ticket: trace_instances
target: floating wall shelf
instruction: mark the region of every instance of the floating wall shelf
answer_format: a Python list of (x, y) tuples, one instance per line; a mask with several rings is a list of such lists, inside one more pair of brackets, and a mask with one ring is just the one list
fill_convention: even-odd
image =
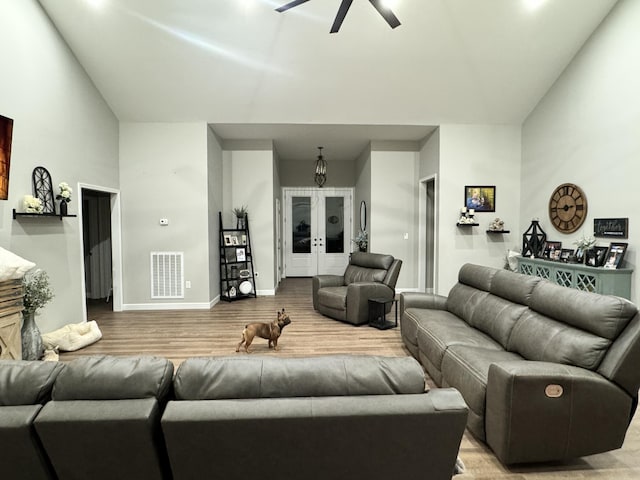
[(40, 218), (44, 217), (47, 218), (53, 218), (58, 217), (61, 221), (63, 217), (77, 217), (77, 215), (68, 214), (66, 215), (62, 215), (54, 213), (43, 213), (39, 214), (35, 213), (31, 213), (17, 212), (13, 208), (13, 219), (15, 220), (19, 218)]

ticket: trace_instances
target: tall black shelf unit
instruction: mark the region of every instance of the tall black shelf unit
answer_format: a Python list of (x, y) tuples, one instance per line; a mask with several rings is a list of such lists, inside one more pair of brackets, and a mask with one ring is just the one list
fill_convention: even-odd
[(243, 219), (239, 219), (236, 228), (223, 228), (222, 212), (219, 212), (220, 248), (220, 298), (229, 302), (247, 298), (256, 298), (255, 275), (249, 229), (249, 220), (247, 214)]

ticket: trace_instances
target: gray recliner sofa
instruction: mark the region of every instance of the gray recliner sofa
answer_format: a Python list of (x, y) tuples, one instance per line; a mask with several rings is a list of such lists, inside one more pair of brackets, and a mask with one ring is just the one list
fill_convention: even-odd
[(46, 403), (34, 421), (35, 429), (42, 443), (59, 479), (106, 480), (120, 479), (151, 480), (171, 478), (160, 426), (160, 418), (171, 390), (174, 370), (172, 362), (164, 358), (148, 356), (115, 357), (111, 356), (93, 356), (75, 359), (68, 363), (55, 380), (51, 401)]
[[(373, 298), (392, 300), (395, 295), (395, 287), (402, 265), (402, 261), (390, 255), (362, 252), (353, 252), (344, 275), (318, 275), (313, 277), (312, 284), (313, 305), (315, 310), (329, 317), (356, 325), (360, 325), (368, 322), (368, 299)], [(385, 307), (385, 311), (389, 314), (392, 304), (388, 303)]]
[(44, 405), (50, 398), (54, 382), (65, 365), (59, 363), (11, 360), (0, 360), (0, 477), (4, 480), (13, 480), (24, 479), (37, 480), (54, 478), (53, 470), (32, 424)]
[(570, 289), (539, 278), (467, 263), (460, 269), (458, 282), (446, 296), (415, 293), (402, 293), (400, 301), (402, 337), (407, 348), (420, 361), (437, 385), (453, 387), (460, 391), (469, 407), (468, 429), (477, 437), (487, 443), (504, 464), (568, 459), (611, 450), (621, 447), (631, 419), (636, 409), (640, 384), (640, 318), (637, 307), (625, 299)]
[(307, 358), (231, 357), (186, 359), (177, 370), (174, 383), (176, 400), (168, 403), (161, 422), (175, 480), (208, 478), (245, 479), (259, 471), (262, 478), (283, 480), (379, 480), (394, 478), (439, 480), (451, 478), (467, 417), (467, 408), (459, 393), (453, 389), (441, 389), (425, 393), (425, 375), (418, 362), (409, 357), (397, 358), (362, 356), (328, 356)]

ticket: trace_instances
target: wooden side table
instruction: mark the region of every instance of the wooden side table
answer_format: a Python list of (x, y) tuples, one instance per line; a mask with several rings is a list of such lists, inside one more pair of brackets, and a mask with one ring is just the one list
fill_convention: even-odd
[[(398, 325), (398, 307), (397, 300), (394, 296), (393, 298), (371, 298), (368, 300), (369, 320), (369, 326), (384, 330), (397, 327)], [(389, 321), (386, 320), (386, 305), (391, 303), (395, 304), (395, 322)]]
[(5, 359), (22, 360), (21, 330), (23, 289), (21, 280), (8, 280), (10, 281), (0, 282), (0, 359)]

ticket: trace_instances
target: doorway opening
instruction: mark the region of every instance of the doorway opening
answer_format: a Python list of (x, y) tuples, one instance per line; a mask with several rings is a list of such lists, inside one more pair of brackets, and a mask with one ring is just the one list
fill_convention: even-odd
[(419, 237), (419, 263), (420, 267), (419, 274), (419, 290), (429, 293), (435, 293), (437, 289), (437, 237), (436, 233), (437, 223), (437, 194), (436, 175), (420, 180), (420, 186), (419, 229), (420, 233)]
[(120, 293), (121, 280), (120, 275), (120, 247), (119, 194), (115, 191), (98, 187), (80, 185), (82, 206), (80, 213), (82, 225), (82, 238), (83, 272), (86, 319), (91, 321), (103, 313), (122, 310), (122, 301)]

